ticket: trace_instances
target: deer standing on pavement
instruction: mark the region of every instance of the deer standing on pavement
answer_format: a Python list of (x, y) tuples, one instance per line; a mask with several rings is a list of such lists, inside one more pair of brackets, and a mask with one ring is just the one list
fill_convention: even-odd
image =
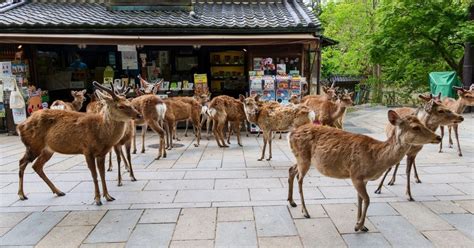
[(338, 100), (334, 101), (330, 99), (323, 100), (315, 98), (308, 98), (303, 104), (308, 107), (312, 110), (318, 113), (318, 119), (321, 124), (330, 126), (342, 129), (342, 120), (344, 116), (348, 106), (352, 106), (353, 104), (352, 98), (353, 92), (349, 93), (346, 92), (340, 96)]
[[(453, 89), (457, 91), (459, 97), (457, 100), (450, 98), (445, 98), (442, 103), (447, 106), (451, 110), (458, 114), (462, 114), (467, 106), (474, 106), (474, 84), (472, 84), (469, 90), (465, 90), (464, 88), (460, 87), (453, 87)], [(449, 138), (449, 147), (452, 148), (453, 142), (451, 135), (451, 129), (454, 129), (454, 132), (457, 143), (458, 153), (459, 156), (462, 156), (459, 140), (458, 133), (458, 124), (456, 123), (448, 126)], [(441, 126), (441, 137), (444, 138), (444, 126)], [(440, 144), (439, 152), (442, 153), (442, 141)]]
[(245, 113), (249, 122), (257, 124), (263, 133), (263, 138), (264, 142), (261, 156), (259, 161), (263, 160), (265, 156), (265, 152), (267, 144), (269, 148), (269, 156), (267, 161), (271, 160), (272, 156), (272, 131), (285, 130), (289, 130), (314, 121), (315, 117), (315, 113), (305, 106), (287, 106), (275, 105), (271, 103), (263, 102), (259, 101), (260, 96), (258, 95), (245, 98), (242, 94), (239, 99), (243, 102)]
[(390, 136), (385, 142), (379, 141), (364, 135), (351, 133), (329, 127), (310, 124), (302, 126), (293, 131), (289, 135), (289, 145), (298, 162), (290, 168), (288, 180), (289, 185), (288, 200), (292, 207), (296, 207), (293, 197), (293, 181), (297, 175), (303, 215), (307, 218), (311, 218), (306, 208), (303, 193), (303, 180), (311, 165), (314, 164), (317, 170), (322, 174), (329, 177), (341, 179), (350, 178), (358, 194), (358, 201), (357, 222), (355, 226), (355, 231), (369, 231), (364, 225), (366, 214), (370, 201), (366, 188), (367, 182), (378, 178), (389, 168), (400, 161), (412, 145), (421, 145), (429, 143), (439, 143), (441, 138), (422, 124), (415, 116), (400, 117), (395, 111), (389, 110), (388, 119), (395, 128), (395, 135)]
[(86, 91), (85, 89), (81, 91), (71, 91), (71, 95), (75, 98), (72, 102), (66, 102), (61, 100), (57, 100), (52, 103), (50, 108), (52, 109), (56, 109), (74, 111), (79, 111), (82, 107), (83, 103), (86, 99), (85, 97)]
[(167, 141), (168, 143), (168, 149), (172, 149), (172, 137), (176, 137), (177, 126), (176, 122), (191, 119), (195, 130), (197, 135), (197, 141), (194, 145), (195, 147), (199, 146), (200, 142), (201, 135), (200, 133), (201, 129), (200, 122), (200, 117), (202, 108), (200, 103), (192, 97), (174, 97), (163, 100), (167, 107), (167, 111), (164, 119), (165, 123), (167, 123), (169, 128)]
[(19, 164), (19, 187), (18, 194), (21, 200), (27, 200), (23, 190), (23, 181), (24, 171), (29, 162), (34, 162), (33, 168), (57, 196), (66, 195), (52, 183), (43, 171), (44, 165), (52, 156), (56, 152), (64, 154), (83, 154), (85, 158), (93, 179), (95, 194), (94, 200), (97, 205), (102, 205), (97, 177), (97, 167), (100, 174), (103, 191), (103, 195), (107, 201), (116, 200), (108, 193), (105, 177), (105, 156), (110, 150), (121, 138), (125, 130), (126, 123), (132, 119), (139, 119), (142, 115), (123, 97), (117, 96), (112, 85), (112, 89), (107, 88), (94, 81), (94, 86), (101, 90), (97, 92), (99, 97), (104, 103), (104, 109), (102, 113), (96, 114), (57, 110), (44, 110), (35, 112), (25, 121), (18, 125), (17, 129), (21, 139), (27, 149)]
[(212, 127), (213, 134), (219, 147), (229, 147), (225, 142), (225, 138), (224, 129), (227, 123), (230, 122), (236, 134), (239, 146), (242, 146), (240, 136), (240, 123), (246, 119), (246, 117), (242, 103), (242, 102), (229, 96), (223, 95), (213, 98), (209, 104), (208, 113), (213, 122), (213, 129)]
[[(439, 125), (445, 125), (463, 122), (463, 117), (453, 112), (439, 102), (439, 97), (427, 96), (420, 95), (419, 98), (426, 102), (421, 108), (415, 109), (406, 107), (394, 109), (397, 114), (402, 117), (410, 115), (417, 117), (421, 122), (425, 126), (432, 131), (435, 132)], [(406, 171), (407, 185), (406, 192), (409, 202), (414, 200), (411, 193), (411, 188), (410, 179), (412, 166), (414, 170), (415, 182), (417, 183), (421, 183), (416, 169), (415, 160), (417, 155), (422, 149), (424, 145), (412, 145), (407, 152), (407, 164)], [(393, 125), (389, 123), (385, 128), (387, 137), (394, 135), (394, 131), (395, 129)], [(380, 194), (383, 183), (391, 168), (388, 168), (375, 192), (375, 193)], [(400, 164), (396, 163), (394, 170), (394, 173), (388, 185), (394, 185), (397, 171)]]

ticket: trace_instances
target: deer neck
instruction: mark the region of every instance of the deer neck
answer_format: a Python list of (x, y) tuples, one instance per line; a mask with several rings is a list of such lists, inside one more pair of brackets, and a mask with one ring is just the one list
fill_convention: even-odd
[(337, 102), (336, 105), (336, 110), (332, 115), (332, 119), (337, 119), (343, 115), (344, 115), (344, 114), (346, 110), (346, 106), (343, 105), (342, 102)]
[(99, 133), (98, 138), (101, 140), (105, 140), (110, 141), (111, 144), (114, 145), (121, 139), (125, 131), (126, 126), (126, 122), (116, 120), (111, 113), (107, 106), (104, 106), (102, 110), (102, 114), (103, 120), (101, 128), (101, 132)]
[(76, 111), (79, 111), (82, 107), (83, 101), (78, 100), (74, 99), (71, 103)]
[(466, 107), (467, 107), (464, 103), (462, 98), (460, 97), (454, 102), (452, 110), (456, 113), (459, 114), (463, 113)]
[(398, 128), (395, 128), (394, 135), (391, 135), (385, 142), (384, 141), (376, 152), (377, 154), (377, 162), (374, 164), (379, 164), (383, 169), (384, 171), (389, 168), (401, 161), (408, 151), (412, 145), (406, 144), (401, 142), (400, 137), (400, 132)]
[(422, 108), (419, 108), (416, 113), (416, 117), (428, 128), (433, 131), (434, 131), (439, 127), (439, 123), (433, 121), (431, 117), (433, 116)]

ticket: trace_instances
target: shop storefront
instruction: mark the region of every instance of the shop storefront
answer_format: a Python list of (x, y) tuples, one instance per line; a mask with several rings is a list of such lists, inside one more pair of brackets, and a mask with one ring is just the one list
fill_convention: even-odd
[[(19, 87), (34, 86), (43, 90), (42, 101), (49, 103), (57, 99), (69, 99), (69, 90), (84, 89), (92, 90), (92, 81), (107, 82), (122, 82), (133, 87), (139, 87), (138, 75), (150, 82), (163, 81), (159, 94), (180, 95), (192, 95), (197, 86), (207, 87), (213, 96), (224, 94), (236, 97), (240, 94), (258, 92), (283, 102), (292, 93), (304, 93), (319, 80), (320, 58), (320, 48), (329, 40), (319, 36), (320, 24), (316, 17), (298, 0), (240, 2), (235, 0), (223, 2), (209, 1), (100, 1), (54, 1), (18, 1), (0, 6), (0, 61), (9, 63), (14, 70), (5, 72), (15, 77)], [(3, 89), (11, 89), (10, 83), (4, 83)]]

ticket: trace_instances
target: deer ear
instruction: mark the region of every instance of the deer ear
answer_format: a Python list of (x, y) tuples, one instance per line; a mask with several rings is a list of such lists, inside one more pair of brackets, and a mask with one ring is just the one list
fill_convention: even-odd
[(388, 113), (388, 119), (391, 124), (394, 125), (394, 126), (399, 124), (400, 122), (400, 116), (394, 111), (393, 110), (389, 110)]
[(156, 95), (158, 91), (159, 87), (159, 84), (157, 84), (154, 86), (153, 87), (152, 91), (153, 95)]
[(87, 91), (86, 89), (85, 89), (81, 91), (83, 95), (85, 95)]
[(259, 94), (258, 93), (255, 97), (255, 101), (260, 101), (260, 99), (261, 95)]
[(431, 100), (431, 96), (429, 97), (421, 94), (420, 93), (419, 98), (425, 101), (430, 101)]
[(71, 94), (74, 98), (76, 91), (71, 90)]
[(243, 102), (245, 98), (246, 97), (241, 94), (239, 94), (239, 99), (242, 103)]
[(96, 90), (96, 94), (99, 100), (107, 102), (113, 102), (113, 97), (109, 95), (109, 94), (105, 92), (100, 90)]
[(329, 88), (326, 86), (322, 86), (323, 93), (324, 91), (326, 93)]
[(350, 92), (349, 95), (352, 99), (352, 96), (353, 98), (354, 92)]

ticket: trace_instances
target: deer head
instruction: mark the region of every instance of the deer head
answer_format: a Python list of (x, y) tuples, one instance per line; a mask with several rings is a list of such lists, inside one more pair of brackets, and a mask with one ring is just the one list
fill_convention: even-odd
[(461, 100), (463, 104), (463, 105), (470, 106), (474, 106), (474, 84), (472, 84), (469, 90), (465, 90), (464, 88), (455, 86), (452, 88), (457, 91), (457, 93)]
[(82, 102), (86, 101), (85, 95), (87, 91), (87, 90), (83, 89), (85, 90), (79, 91), (71, 91), (71, 95), (74, 97), (74, 101), (78, 102)]
[(419, 96), (424, 102), (423, 109), (430, 115), (429, 120), (432, 123), (436, 123), (439, 125), (449, 125), (455, 123), (460, 123), (465, 119), (461, 115), (457, 114), (444, 105), (440, 101), (440, 93), (437, 97), (430, 94), (430, 97), (421, 95)]
[(96, 82), (92, 82), (94, 86), (100, 90), (95, 91), (99, 100), (103, 102), (104, 106), (108, 107), (108, 113), (112, 120), (126, 122), (132, 119), (141, 119), (142, 117), (140, 113), (132, 106), (131, 102), (126, 99), (126, 98), (122, 96), (118, 96), (115, 92), (114, 87), (112, 83), (110, 89)]
[(429, 143), (437, 144), (441, 142), (441, 137), (437, 135), (432, 131), (422, 124), (420, 120), (416, 117), (412, 115), (408, 115), (402, 118), (393, 110), (389, 110), (388, 114), (388, 118), (390, 122), (395, 128), (395, 137), (398, 142), (403, 144), (416, 145), (423, 145)]
[(249, 116), (255, 116), (257, 115), (259, 111), (259, 107), (260, 95), (257, 94), (246, 98), (242, 95), (239, 95), (239, 98), (243, 105), (245, 113), (247, 117), (248, 120), (249, 118)]
[(352, 101), (353, 93), (353, 92), (348, 93), (346, 89), (346, 91), (338, 97), (340, 99), (338, 100), (341, 104), (341, 106), (345, 107), (352, 106), (353, 104), (353, 99)]

